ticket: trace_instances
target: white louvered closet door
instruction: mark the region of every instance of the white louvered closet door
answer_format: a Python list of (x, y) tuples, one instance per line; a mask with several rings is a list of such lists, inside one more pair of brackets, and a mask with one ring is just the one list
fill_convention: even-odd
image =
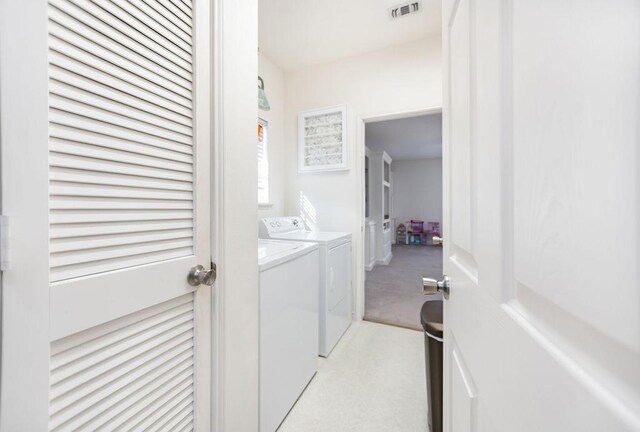
[(49, 89), (49, 214), (51, 339), (50, 352), (49, 426), (51, 431), (100, 430), (210, 430), (210, 287), (192, 288), (187, 282), (188, 269), (198, 264), (210, 266), (210, 107), (209, 2), (197, 0), (48, 0)]

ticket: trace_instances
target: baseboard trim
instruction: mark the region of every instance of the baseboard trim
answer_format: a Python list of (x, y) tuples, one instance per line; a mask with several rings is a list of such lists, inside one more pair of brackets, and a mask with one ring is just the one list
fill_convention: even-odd
[(383, 259), (381, 260), (376, 260), (376, 263), (382, 265), (388, 265), (390, 262), (394, 254), (390, 253)]

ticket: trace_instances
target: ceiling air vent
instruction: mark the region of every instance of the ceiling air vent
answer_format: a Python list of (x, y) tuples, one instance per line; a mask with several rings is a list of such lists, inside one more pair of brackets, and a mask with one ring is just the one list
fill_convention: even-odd
[(394, 20), (399, 18), (413, 14), (420, 13), (422, 10), (422, 0), (416, 0), (400, 4), (399, 4), (389, 8), (388, 11), (390, 19)]

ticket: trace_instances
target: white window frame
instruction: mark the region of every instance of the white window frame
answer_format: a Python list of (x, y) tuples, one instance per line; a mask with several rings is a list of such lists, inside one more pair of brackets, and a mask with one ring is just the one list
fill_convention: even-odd
[(258, 127), (262, 126), (264, 137), (262, 141), (258, 138), (258, 206), (270, 206), (270, 192), (269, 187), (270, 183), (269, 174), (269, 144), (268, 121), (258, 117)]

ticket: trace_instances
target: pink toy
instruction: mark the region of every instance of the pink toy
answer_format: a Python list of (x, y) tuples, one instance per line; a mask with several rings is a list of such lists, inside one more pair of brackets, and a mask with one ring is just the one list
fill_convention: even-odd
[(423, 232), (424, 222), (419, 220), (412, 220), (410, 221), (411, 227), (411, 232), (416, 233), (421, 233)]
[(432, 236), (440, 236), (440, 226), (439, 222), (428, 222), (427, 225), (427, 230), (430, 234)]

